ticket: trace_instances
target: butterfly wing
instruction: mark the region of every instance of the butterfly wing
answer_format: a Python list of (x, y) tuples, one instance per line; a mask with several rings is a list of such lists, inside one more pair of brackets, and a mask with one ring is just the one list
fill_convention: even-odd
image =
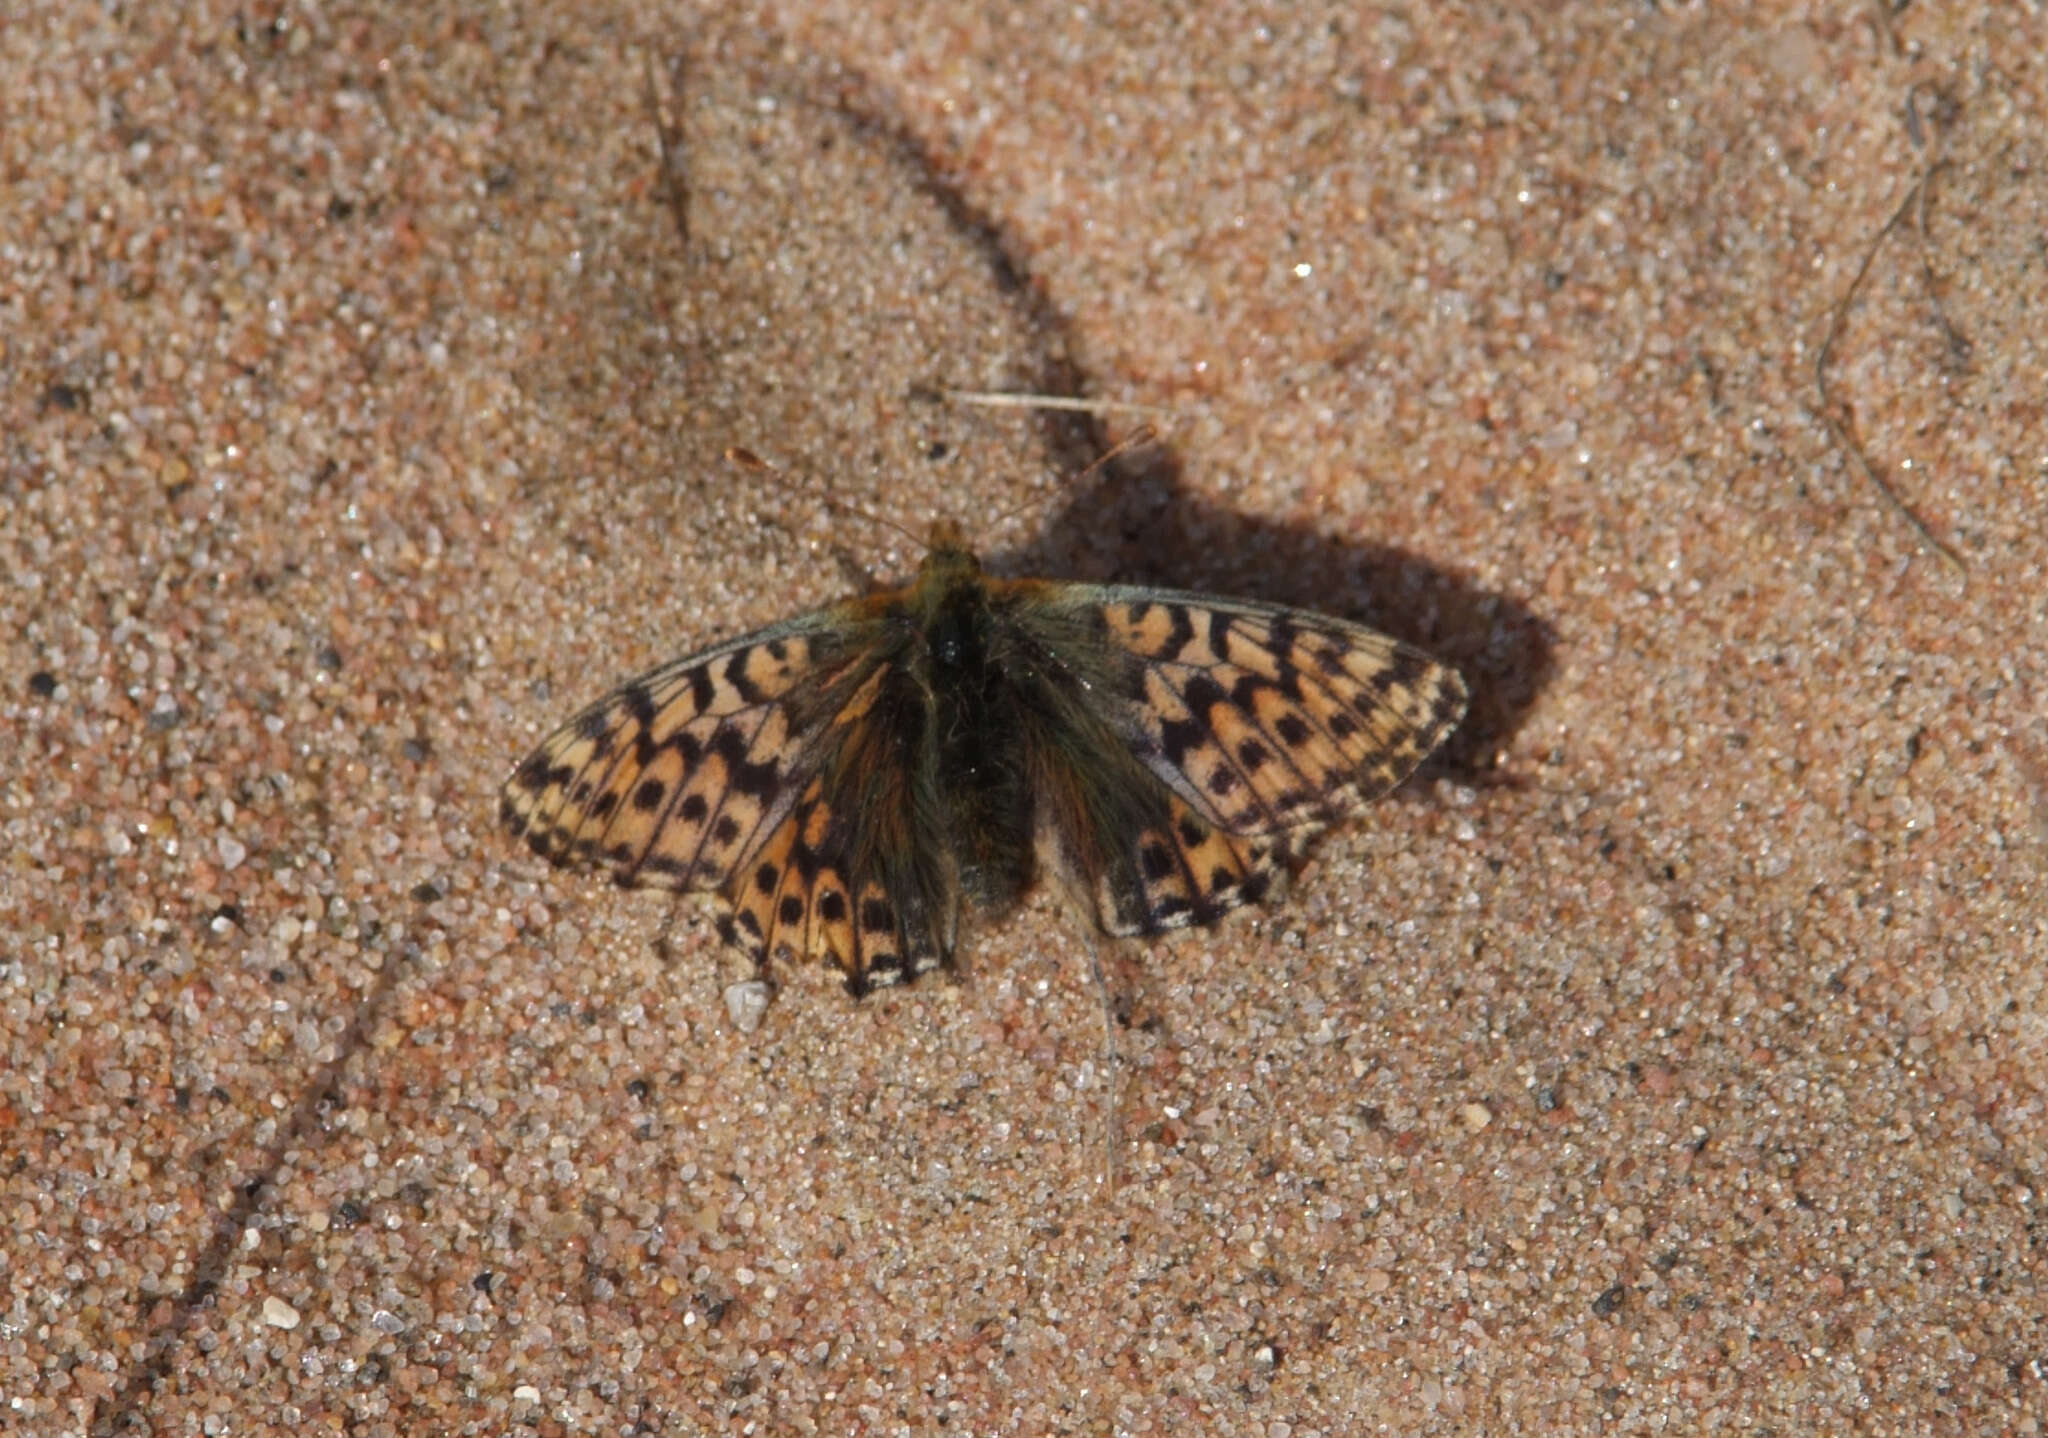
[(1358, 624), (1288, 607), (1136, 587), (1040, 585), (1017, 610), (1043, 685), (1065, 692), (1063, 725), (1101, 730), (1084, 742), (1038, 745), (1052, 752), (1040, 780), (1046, 811), (1039, 843), (1054, 845), (1061, 870), (1090, 900), (1106, 933), (1141, 935), (1213, 920), (1229, 909), (1264, 897), (1287, 859), (1308, 838), (1394, 788), (1447, 737), (1464, 713), (1467, 692), (1459, 674), (1421, 651)]
[(919, 733), (905, 717), (896, 628), (886, 621), (888, 595), (804, 615), (665, 665), (619, 687), (557, 730), (517, 767), (502, 789), (501, 817), (534, 851), (560, 865), (608, 869), (621, 885), (716, 891), (724, 905), (719, 932), (760, 966), (779, 953), (831, 959), (857, 992), (945, 963), (953, 942), (958, 896), (916, 826), (921, 819), (910, 803)]

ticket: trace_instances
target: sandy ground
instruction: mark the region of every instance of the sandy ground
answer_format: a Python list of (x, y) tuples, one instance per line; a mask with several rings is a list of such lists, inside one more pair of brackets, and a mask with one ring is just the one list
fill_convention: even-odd
[[(2036, 1433), (2046, 1412), (2048, 541), (2048, 158), (2041, 16), (2026, 5), (1390, 6), (765, 5), (757, 12), (638, 5), (36, 4), (0, 21), (0, 1044), (0, 1430), (171, 1433)], [(962, 978), (854, 1004), (825, 972), (790, 972), (757, 1032), (737, 1031), (722, 994), (740, 976), (700, 907), (547, 870), (498, 832), (495, 787), (538, 736), (618, 677), (916, 564), (919, 546), (859, 508), (911, 530), (958, 516), (1004, 572), (1144, 579), (1318, 605), (1434, 647), (1471, 678), (1478, 701), (1447, 755), (1365, 822), (1327, 836), (1285, 905), (1166, 943), (1103, 953), (1121, 1022), (1112, 1066), (1081, 924), (1050, 896), (976, 935)], [(1159, 408), (1160, 451), (1076, 477), (1138, 414), (1079, 421), (935, 402), (941, 388), (1059, 390)], [(649, 73), (687, 140), (689, 243), (663, 196)], [(1829, 413), (1954, 560), (1928, 542), (1829, 430)], [(1831, 411), (1815, 385), (1831, 317), (1869, 261), (1827, 360)], [(775, 459), (784, 482), (727, 463), (730, 445)]]

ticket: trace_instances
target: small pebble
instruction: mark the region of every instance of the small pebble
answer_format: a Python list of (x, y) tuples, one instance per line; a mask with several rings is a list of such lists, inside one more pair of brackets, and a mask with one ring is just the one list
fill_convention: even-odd
[(758, 1029), (772, 998), (772, 989), (766, 981), (756, 979), (737, 982), (726, 987), (723, 993), (729, 1016), (735, 1028), (742, 1033), (753, 1033)]

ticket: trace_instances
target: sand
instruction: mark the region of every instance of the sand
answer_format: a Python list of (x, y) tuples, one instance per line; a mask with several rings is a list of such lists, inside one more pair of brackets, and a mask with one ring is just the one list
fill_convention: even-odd
[[(2024, 6), (1093, 7), (1070, 5), (105, 6), (52, 0), (0, 25), (0, 988), (0, 1428), (11, 1432), (322, 1433), (2036, 1433), (2048, 1405), (2043, 1279), (2048, 918), (2048, 464), (2042, 19)], [(854, 1003), (825, 971), (794, 970), (747, 1033), (704, 905), (549, 871), (497, 829), (496, 786), (541, 734), (618, 678), (916, 564), (927, 523), (961, 519), (1000, 572), (1145, 580), (1316, 605), (1432, 647), (1471, 679), (1474, 713), (1443, 757), (1367, 819), (1325, 836), (1285, 904), (1166, 942), (1101, 950), (1117, 1026), (1110, 1058), (1085, 927), (1050, 894), (973, 935), (959, 978)], [(944, 389), (1076, 392), (1130, 407), (1077, 418), (944, 401)], [(688, 240), (664, 186), (649, 79), (683, 139)], [(1082, 473), (1142, 422), (1159, 446)]]

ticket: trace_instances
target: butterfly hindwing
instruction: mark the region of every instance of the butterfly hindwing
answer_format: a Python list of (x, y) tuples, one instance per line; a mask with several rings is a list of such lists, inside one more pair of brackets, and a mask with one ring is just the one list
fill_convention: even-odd
[(917, 771), (928, 762), (920, 697), (899, 664), (879, 664), (820, 737), (818, 769), (798, 801), (721, 893), (732, 908), (725, 935), (761, 964), (779, 953), (830, 960), (841, 969), (854, 993), (906, 980), (950, 962), (957, 929), (960, 888), (932, 825), (936, 816), (915, 802)]
[(1182, 927), (1214, 923), (1233, 908), (1267, 899), (1280, 875), (1286, 846), (1273, 840), (1233, 835), (1206, 822), (1175, 793), (1168, 798), (1165, 820), (1134, 835), (1129, 862), (1109, 869), (1110, 882), (1098, 882), (1095, 901), (1098, 924), (1112, 936), (1142, 936)]
[(897, 903), (882, 880), (864, 870), (854, 853), (854, 830), (835, 810), (821, 779), (813, 779), (797, 804), (742, 871), (720, 892), (732, 911), (720, 926), (725, 938), (763, 965), (778, 953), (824, 959), (839, 967), (854, 993), (908, 979), (945, 962), (950, 955), (923, 909)]

